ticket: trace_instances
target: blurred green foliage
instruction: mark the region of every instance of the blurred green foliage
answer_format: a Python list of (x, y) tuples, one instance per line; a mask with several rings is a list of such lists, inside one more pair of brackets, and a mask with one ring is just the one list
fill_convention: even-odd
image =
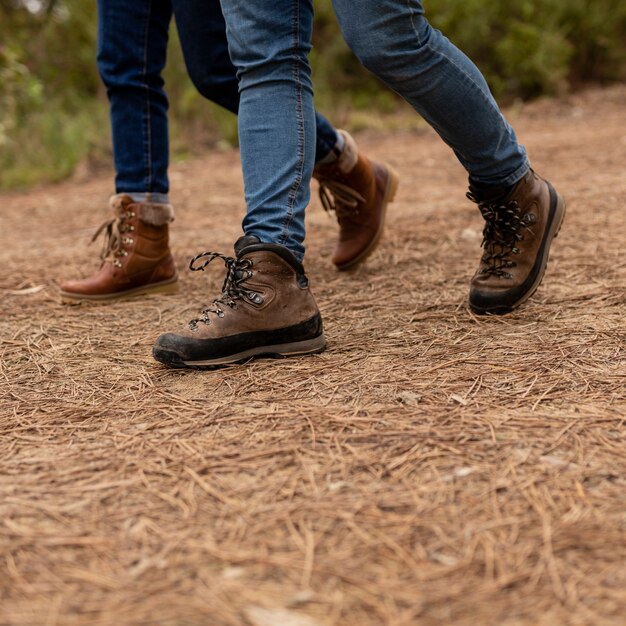
[[(23, 186), (42, 180), (57, 180), (71, 174), (78, 162), (88, 159), (97, 162), (110, 160), (110, 145), (106, 99), (95, 68), (96, 15), (94, 3), (81, 0), (0, 0), (0, 188)], [(626, 79), (626, 2), (620, 0), (473, 0), (425, 0), (428, 17), (479, 65), (497, 97), (506, 100), (557, 94), (587, 83)], [(329, 0), (316, 0), (315, 46), (311, 59), (315, 74), (316, 102), (320, 109), (345, 123), (360, 113), (394, 112), (400, 100), (363, 69), (342, 40)], [(171, 103), (172, 147), (175, 159), (221, 140), (236, 142), (236, 123), (233, 116), (203, 101), (187, 79), (174, 28), (165, 79)]]
[[(425, 0), (424, 5), (431, 24), (438, 28), (477, 63), (497, 97), (505, 100), (520, 97), (526, 99), (543, 95), (554, 95), (586, 83), (626, 79), (626, 2), (622, 0), (511, 0)], [(316, 73), (316, 90), (326, 101), (326, 96), (341, 94), (367, 106), (378, 103), (377, 81), (361, 68), (341, 38), (331, 7), (331, 0), (316, 0), (315, 50), (312, 58)], [(382, 106), (388, 106), (385, 98)]]
[(102, 137), (102, 128), (106, 128), (107, 113), (99, 96), (101, 89), (94, 65), (95, 33), (95, 19), (92, 3), (73, 0), (69, 2), (29, 3), (30, 10), (17, 0), (0, 0), (0, 188), (24, 186), (43, 180), (58, 180), (72, 173), (77, 163), (91, 154), (97, 146), (106, 150), (108, 137)]

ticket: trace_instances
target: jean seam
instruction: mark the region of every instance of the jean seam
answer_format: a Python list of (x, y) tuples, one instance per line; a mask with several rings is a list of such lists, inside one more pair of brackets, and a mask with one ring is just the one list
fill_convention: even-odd
[(150, 98), (150, 89), (147, 81), (148, 65), (149, 31), (152, 6), (152, 2), (149, 0), (144, 31), (144, 50), (143, 58), (144, 62), (142, 74), (143, 82), (146, 92), (146, 108), (144, 117), (145, 131), (144, 137), (147, 140), (143, 143), (146, 148), (146, 158), (145, 162), (146, 170), (146, 190), (152, 191), (152, 148), (151, 125)]
[(414, 11), (411, 0), (406, 0), (406, 5), (410, 13), (410, 17), (411, 25), (417, 39), (418, 46), (421, 46), (421, 41), (414, 19), (415, 14), (420, 15)]
[(300, 73), (298, 61), (298, 50), (300, 38), (300, 23), (299, 0), (294, 0), (293, 5), (295, 10), (292, 21), (293, 37), (292, 41), (293, 45), (293, 55), (292, 76), (295, 83), (298, 132), (297, 159), (296, 177), (288, 195), (287, 212), (283, 220), (283, 231), (280, 238), (281, 245), (286, 245), (289, 240), (289, 231), (294, 215), (294, 207), (303, 178), (304, 158), (305, 151), (304, 144), (305, 139), (303, 105), (302, 100), (302, 87), (300, 79)]

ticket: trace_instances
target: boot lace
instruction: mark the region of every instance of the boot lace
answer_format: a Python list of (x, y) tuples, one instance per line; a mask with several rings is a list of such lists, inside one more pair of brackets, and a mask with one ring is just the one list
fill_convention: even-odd
[(119, 216), (105, 222), (98, 228), (92, 238), (91, 243), (95, 242), (100, 235), (104, 233), (104, 239), (100, 257), (103, 262), (111, 262), (117, 267), (122, 267), (119, 258), (129, 255), (124, 246), (133, 243), (133, 238), (125, 234), (134, 231), (134, 226), (126, 222), (136, 216), (133, 211), (125, 211)]
[(520, 207), (516, 200), (488, 202), (482, 201), (471, 191), (466, 194), (469, 199), (477, 204), (485, 222), (483, 233), (483, 239), (481, 245), (484, 249), (482, 260), (483, 265), (478, 273), (504, 278), (512, 279), (512, 275), (508, 270), (518, 264), (510, 257), (521, 254), (518, 243), (524, 239), (524, 231), (533, 232), (532, 227), (536, 220), (535, 214), (529, 213), (522, 215)]
[(209, 264), (216, 259), (220, 259), (225, 263), (226, 273), (220, 297), (213, 300), (211, 305), (202, 309), (201, 316), (190, 321), (189, 326), (192, 331), (196, 331), (199, 323), (210, 324), (211, 320), (210, 315), (216, 315), (221, 318), (225, 315), (224, 308), (233, 308), (237, 306), (236, 301), (245, 298), (255, 304), (260, 304), (264, 301), (261, 295), (246, 288), (243, 284), (246, 280), (252, 277), (253, 273), (250, 268), (252, 267), (252, 261), (248, 259), (240, 259), (228, 256), (215, 252), (205, 252), (194, 257), (189, 264), (190, 271), (204, 271)]
[(319, 181), (319, 195), (323, 208), (329, 213), (334, 211), (338, 219), (346, 217), (353, 217), (359, 214), (358, 205), (365, 202), (365, 198), (350, 186), (332, 179), (325, 178)]

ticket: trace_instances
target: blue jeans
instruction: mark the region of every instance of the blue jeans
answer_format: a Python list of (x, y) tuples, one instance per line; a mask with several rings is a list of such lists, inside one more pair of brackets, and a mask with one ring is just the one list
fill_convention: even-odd
[[(169, 191), (168, 172), (169, 155), (168, 138), (167, 100), (162, 75), (166, 59), (169, 25), (174, 12), (189, 75), (196, 88), (208, 99), (235, 113), (239, 110), (239, 92), (235, 69), (229, 57), (224, 20), (218, 0), (98, 0), (98, 68), (109, 95), (117, 192), (151, 194), (153, 201), (163, 201)], [(316, 114), (317, 131), (316, 158), (321, 159), (327, 156), (337, 142), (336, 132), (325, 117)], [(262, 159), (274, 151), (268, 148)]]
[[(311, 0), (221, 0), (227, 27), (231, 57), (238, 70), (241, 98), (239, 117), (240, 140), (248, 213), (243, 226), (247, 234), (255, 234), (264, 241), (284, 244), (301, 257), (304, 251), (304, 212), (308, 199), (309, 178), (313, 167), (314, 122), (310, 73), (307, 57), (309, 51), (313, 8)], [(522, 178), (530, 167), (524, 148), (518, 143), (514, 131), (502, 115), (481, 73), (472, 62), (426, 21), (421, 0), (332, 0), (346, 42), (364, 65), (411, 104), (433, 127), (456, 154), (475, 185), (510, 186)], [(275, 147), (269, 159), (258, 158), (267, 144)]]

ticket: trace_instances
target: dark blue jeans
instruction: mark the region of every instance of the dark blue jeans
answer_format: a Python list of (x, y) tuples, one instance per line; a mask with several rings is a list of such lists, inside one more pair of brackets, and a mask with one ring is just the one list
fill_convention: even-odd
[[(161, 201), (169, 191), (168, 172), (169, 161), (167, 101), (162, 73), (165, 64), (170, 21), (174, 13), (188, 71), (193, 83), (203, 96), (236, 114), (239, 108), (239, 95), (236, 71), (229, 57), (225, 24), (219, 0), (98, 0), (98, 68), (109, 97), (116, 173), (116, 192), (153, 194), (154, 201)], [(317, 137), (316, 146), (316, 160), (326, 157), (337, 141), (336, 131), (323, 116), (316, 114)]]
[[(312, 147), (315, 130), (311, 70), (308, 62), (313, 18), (313, 0), (221, 0), (227, 28), (230, 54), (238, 70), (240, 85), (239, 133), (247, 206), (244, 227), (246, 234), (259, 236), (261, 241), (284, 244), (300, 258), (304, 253), (305, 209), (309, 200), (309, 183), (313, 170), (315, 154)], [(438, 31), (432, 28), (425, 17), (422, 0), (332, 0), (336, 15), (347, 44), (366, 67), (409, 102), (434, 128), (455, 153), (475, 184), (508, 187), (522, 178), (529, 169), (528, 159), (512, 128), (502, 115), (480, 71), (469, 59)], [(276, 146), (271, 159), (258, 158), (267, 145)]]

